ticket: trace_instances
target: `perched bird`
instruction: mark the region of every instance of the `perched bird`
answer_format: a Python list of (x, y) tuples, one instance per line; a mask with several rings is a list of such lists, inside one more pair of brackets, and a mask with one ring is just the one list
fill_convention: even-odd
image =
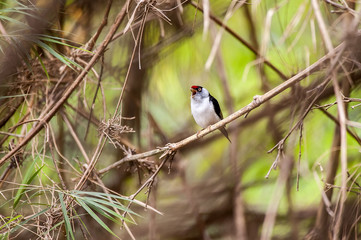
[[(203, 128), (213, 124), (223, 119), (223, 116), (218, 102), (208, 91), (208, 90), (200, 86), (193, 86), (189, 89), (192, 93), (191, 98), (191, 111), (194, 118), (197, 124)], [(231, 142), (228, 136), (228, 134), (224, 126), (219, 129), (227, 139)]]

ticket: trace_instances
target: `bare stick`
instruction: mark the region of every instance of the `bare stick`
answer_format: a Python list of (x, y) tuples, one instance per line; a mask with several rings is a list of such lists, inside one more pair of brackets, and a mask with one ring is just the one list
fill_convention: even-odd
[[(270, 62), (262, 56), (261, 55), (253, 46), (246, 41), (230, 28), (222, 23), (222, 21), (220, 20), (212, 14), (210, 12), (210, 18), (220, 26), (221, 26), (229, 33), (238, 40), (249, 49), (257, 56), (264, 60), (264, 63), (270, 67), (273, 70), (284, 80), (288, 79), (287, 78), (287, 76), (285, 75), (276, 67)], [(190, 4), (201, 11), (202, 13), (203, 11), (203, 10), (201, 6), (199, 6), (196, 2), (192, 1), (191, 0)]]
[[(319, 110), (321, 110), (326, 116), (332, 120), (335, 124), (340, 125), (340, 123), (337, 118), (336, 118), (324, 109), (323, 108), (319, 108)], [(355, 139), (356, 142), (360, 145), (361, 145), (361, 140), (351, 129), (347, 127), (346, 129), (350, 136)]]
[(88, 42), (86, 48), (88, 50), (92, 50), (94, 46), (102, 31), (107, 24), (108, 22), (108, 18), (110, 10), (113, 0), (108, 0), (108, 3), (106, 11), (102, 21), (97, 31)]
[[(311, 73), (318, 69), (321, 64), (328, 60), (331, 56), (331, 54), (327, 54), (316, 62), (284, 82), (267, 92), (263, 95), (254, 97), (254, 101), (253, 101), (248, 105), (237, 111), (220, 121), (202, 130), (198, 133), (184, 139), (176, 143), (168, 144), (164, 147), (155, 149), (142, 153), (134, 155), (128, 156), (99, 171), (100, 175), (118, 166), (127, 161), (133, 161), (139, 159), (148, 157), (164, 152), (170, 149), (175, 151), (181, 148), (190, 143), (195, 141), (200, 138), (235, 120), (245, 114), (258, 107), (262, 104), (266, 102), (284, 91), (295, 84), (301, 81)], [(340, 47), (344, 46), (344, 44), (340, 44), (336, 49), (335, 52), (340, 50), (339, 46)]]
[(85, 150), (83, 145), (80, 140), (73, 128), (73, 127), (70, 122), (66, 114), (62, 111), (61, 110), (61, 115), (64, 121), (67, 125), (71, 135), (72, 135), (73, 138), (82, 154), (85, 159), (88, 165), (89, 163), (90, 165), (90, 161), (88, 156)]
[(104, 53), (101, 58), (101, 64), (100, 73), (98, 77), (97, 87), (93, 97), (92, 104), (91, 106), (89, 115), (86, 129), (84, 139), (86, 139), (88, 134), (90, 123), (92, 116), (95, 104), (95, 102), (97, 95), (98, 92), (101, 84), (102, 74), (103, 76), (104, 62)]
[[(330, 68), (332, 76), (334, 90), (336, 97), (340, 127), (340, 136), (341, 142), (340, 146), (341, 166), (341, 187), (339, 205), (339, 209), (334, 227), (333, 238), (335, 240), (339, 238), (342, 216), (344, 208), (344, 203), (346, 199), (347, 177), (347, 149), (346, 126), (346, 112), (339, 86), (337, 79), (336, 72), (337, 70), (333, 68)], [(326, 28), (326, 25), (323, 19), (317, 0), (313, 0), (311, 1), (321, 34), (323, 40), (329, 53), (332, 53), (334, 50), (331, 39)], [(331, 64), (333, 65), (338, 59), (331, 58)]]
[[(168, 160), (170, 160), (171, 161), (174, 156), (176, 152), (172, 150), (167, 150), (160, 158), (160, 159), (164, 157), (164, 158), (161, 163), (157, 168), (153, 174), (147, 180), (136, 192), (129, 197), (130, 200), (134, 200), (137, 195), (146, 187), (151, 188), (152, 184), (153, 183), (156, 176), (157, 176), (161, 169)], [(129, 209), (132, 203), (131, 201), (126, 208)], [(128, 212), (124, 212), (123, 216), (125, 217), (127, 213)]]
[(127, 1), (120, 12), (117, 16), (115, 21), (113, 25), (111, 26), (110, 30), (101, 44), (97, 49), (88, 64), (82, 71), (70, 86), (66, 89), (61, 98), (57, 101), (50, 104), (48, 108), (43, 112), (47, 112), (46, 113), (38, 124), (33, 127), (25, 138), (11, 151), (7, 153), (4, 157), (0, 159), (0, 168), (4, 164), (6, 160), (12, 156), (23, 147), (35, 136), (41, 131), (46, 123), (50, 121), (60, 108), (82, 81), (92, 67), (99, 59), (111, 40), (125, 16), (126, 10), (126, 6), (129, 4), (130, 0)]
[[(137, 46), (140, 44), (142, 32), (143, 31), (146, 18), (147, 14), (144, 14), (141, 25), (139, 28), (136, 39), (129, 65), (125, 79), (123, 85), (118, 101), (114, 112), (113, 118), (116, 116), (120, 106), (124, 93), (129, 77), (130, 72), (132, 65), (133, 60), (136, 52)], [(139, 59), (138, 59), (139, 61), (141, 60)], [(148, 12), (148, 7), (147, 10)]]

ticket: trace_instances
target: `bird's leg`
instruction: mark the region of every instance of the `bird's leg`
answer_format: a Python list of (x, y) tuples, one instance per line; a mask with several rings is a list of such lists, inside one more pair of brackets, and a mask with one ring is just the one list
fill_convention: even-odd
[(197, 131), (196, 136), (198, 139), (199, 137), (200, 132), (204, 129), (200, 129), (202, 130)]
[(171, 149), (169, 150), (174, 151), (175, 150), (175, 146), (177, 146), (173, 143), (167, 143), (166, 146), (166, 148)]
[(198, 139), (199, 137), (199, 135), (201, 132), (202, 131), (206, 128), (202, 128), (202, 129), (198, 131), (196, 135), (197, 137)]
[(196, 135), (197, 137), (198, 138), (199, 138), (199, 134), (202, 133), (200, 132), (206, 129), (209, 131), (210, 131), (210, 129), (211, 125), (207, 126), (209, 127), (203, 128), (201, 130), (197, 131)]

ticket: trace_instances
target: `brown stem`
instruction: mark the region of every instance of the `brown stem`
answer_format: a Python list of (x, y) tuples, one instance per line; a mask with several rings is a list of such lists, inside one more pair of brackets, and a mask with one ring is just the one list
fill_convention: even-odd
[[(258, 57), (262, 59), (263, 59), (264, 63), (267, 65), (279, 75), (283, 80), (287, 80), (289, 78), (284, 74), (276, 67), (270, 62), (262, 56), (261, 55), (253, 46), (241, 37), (235, 32), (230, 28), (222, 23), (222, 21), (210, 13), (210, 18), (220, 26), (222, 27), (229, 33), (238, 40), (249, 49)], [(203, 8), (195, 2), (191, 0), (190, 4), (194, 7), (203, 12)]]
[(4, 164), (6, 160), (12, 156), (23, 147), (34, 137), (42, 130), (46, 123), (50, 121), (60, 108), (82, 81), (84, 79), (88, 72), (98, 60), (101, 56), (123, 20), (126, 14), (127, 5), (129, 4), (130, 0), (127, 1), (120, 12), (117, 16), (115, 21), (113, 25), (111, 26), (110, 30), (101, 44), (97, 49), (88, 64), (82, 71), (74, 81), (65, 91), (59, 100), (50, 104), (48, 108), (44, 112), (48, 113), (44, 115), (39, 124), (35, 125), (26, 137), (11, 151), (6, 154), (0, 161), (0, 168)]
[[(321, 64), (328, 60), (330, 56), (333, 56), (333, 54), (327, 54), (316, 62), (289, 79), (267, 92), (261, 96), (256, 96), (253, 102), (239, 110), (230, 115), (222, 120), (193, 135), (182, 140), (176, 143), (170, 144), (162, 148), (155, 149), (142, 153), (128, 156), (99, 171), (102, 174), (118, 166), (127, 161), (131, 161), (155, 155), (166, 151), (170, 149), (175, 151), (201, 138), (206, 135), (231, 122), (235, 120), (261, 105), (284, 91), (295, 84), (301, 81), (311, 73), (318, 69)], [(334, 52), (337, 52), (344, 45), (342, 44), (336, 47)]]

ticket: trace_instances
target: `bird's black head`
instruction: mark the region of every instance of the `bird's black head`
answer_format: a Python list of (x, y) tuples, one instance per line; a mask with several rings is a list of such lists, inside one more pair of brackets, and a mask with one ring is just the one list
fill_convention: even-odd
[(192, 96), (193, 96), (198, 92), (202, 92), (203, 87), (202, 86), (198, 86), (194, 85), (192, 87), (191, 85), (190, 91), (192, 92)]

